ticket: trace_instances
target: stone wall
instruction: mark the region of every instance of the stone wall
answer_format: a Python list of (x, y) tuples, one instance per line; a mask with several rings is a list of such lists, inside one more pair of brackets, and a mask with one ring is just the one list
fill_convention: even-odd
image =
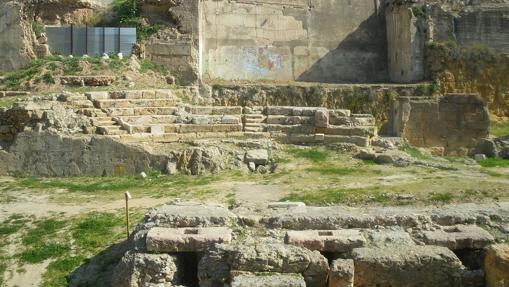
[(393, 128), (396, 135), (404, 138), (411, 144), (420, 147), (432, 148), (436, 154), (465, 155), (470, 154), (480, 140), (489, 137), (489, 115), (485, 102), (476, 95), (450, 94), (441, 97), (428, 98), (420, 97), (402, 97), (394, 107), (393, 120)]
[(269, 1), (265, 0), (249, 1), (219, 1), (207, 0), (202, 2), (202, 74), (204, 79), (237, 80), (268, 80), (287, 81), (294, 80), (337, 83), (344, 82), (380, 82), (387, 81), (387, 46), (385, 32), (385, 18), (379, 1), (367, 0), (350, 1), (346, 0), (305, 0), (293, 1), (285, 0)]
[(388, 65), (390, 80), (393, 82), (403, 83), (416, 82), (424, 79), (425, 69), (425, 37), (426, 29), (423, 17), (418, 17), (414, 14), (410, 5), (389, 5), (386, 9), (387, 30), (388, 52)]

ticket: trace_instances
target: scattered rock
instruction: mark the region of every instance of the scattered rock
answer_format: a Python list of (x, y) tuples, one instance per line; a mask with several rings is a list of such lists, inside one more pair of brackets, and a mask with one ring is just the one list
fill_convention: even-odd
[(248, 163), (252, 162), (257, 165), (265, 165), (268, 163), (269, 159), (269, 155), (267, 150), (265, 149), (257, 149), (253, 150), (250, 150), (246, 152), (245, 157), (245, 162)]
[(487, 160), (485, 159), (487, 158), (485, 154), (475, 154), (474, 159), (477, 161)]

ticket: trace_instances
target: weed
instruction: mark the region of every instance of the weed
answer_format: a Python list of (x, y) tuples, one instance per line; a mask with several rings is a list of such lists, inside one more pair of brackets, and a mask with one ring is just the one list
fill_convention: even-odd
[(156, 64), (149, 59), (143, 59), (140, 64), (140, 71), (141, 73), (145, 73), (150, 70), (160, 74), (164, 74), (166, 73), (166, 69), (162, 66)]
[(33, 263), (39, 263), (51, 258), (56, 258), (61, 256), (67, 253), (71, 249), (67, 246), (54, 242), (48, 242), (28, 249), (24, 251), (20, 254), (20, 258), (22, 262)]
[(32, 29), (37, 38), (38, 38), (44, 33), (45, 29), (44, 25), (38, 22), (32, 22)]
[(63, 69), (64, 75), (72, 75), (82, 71), (82, 69), (80, 65), (80, 59), (75, 57), (70, 57), (63, 59), (63, 61), (64, 66)]
[(504, 122), (498, 123), (492, 122), (490, 125), (490, 133), (495, 136), (498, 137), (509, 136), (509, 122)]
[(477, 163), (483, 167), (509, 167), (509, 160), (498, 158), (488, 158), (488, 159), (477, 161)]
[(125, 222), (122, 216), (110, 213), (91, 213), (85, 218), (78, 221), (76, 227), (73, 228), (72, 234), (77, 244), (83, 251), (94, 252), (100, 250), (100, 248), (106, 246), (113, 239), (120, 239), (118, 232), (115, 232), (115, 227), (120, 227)]
[(379, 202), (379, 203), (387, 201), (390, 197), (386, 194), (382, 193), (379, 188), (369, 189), (358, 188), (360, 189), (331, 188), (314, 191), (293, 193), (281, 200), (284, 201), (300, 201), (312, 205), (335, 204), (339, 203), (348, 204), (360, 203), (366, 201)]
[(55, 84), (55, 80), (53, 76), (50, 72), (45, 73), (42, 77), (42, 79), (46, 84), (50, 85), (51, 84)]
[(428, 160), (432, 158), (421, 151), (421, 150), (415, 147), (408, 144), (405, 144), (401, 146), (400, 149), (401, 150), (405, 152), (411, 156), (417, 159), (424, 160)]
[(443, 202), (447, 203), (451, 202), (454, 198), (454, 196), (452, 193), (448, 192), (444, 193), (439, 193), (431, 196), (430, 199), (432, 201)]
[(344, 167), (326, 166), (319, 166), (321, 167), (316, 167), (308, 168), (307, 171), (312, 172), (316, 172), (323, 175), (334, 175), (338, 176), (355, 175), (365, 174), (369, 172), (369, 170), (360, 168), (348, 168)]
[(288, 150), (288, 153), (293, 155), (294, 157), (306, 159), (316, 163), (319, 162), (325, 162), (328, 158), (328, 153), (326, 152), (313, 149), (298, 149), (294, 148)]

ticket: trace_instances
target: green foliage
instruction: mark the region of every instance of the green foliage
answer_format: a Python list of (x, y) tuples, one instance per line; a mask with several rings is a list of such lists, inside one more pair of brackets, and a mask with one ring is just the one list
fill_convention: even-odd
[(326, 152), (313, 149), (298, 149), (294, 148), (288, 150), (288, 153), (298, 158), (303, 158), (311, 161), (316, 163), (319, 162), (325, 162), (328, 158), (328, 153)]
[(447, 203), (451, 202), (454, 198), (454, 196), (452, 193), (446, 192), (447, 193), (442, 193), (436, 194), (430, 197), (430, 200), (439, 202), (443, 202)]
[(32, 29), (38, 39), (45, 31), (45, 29), (44, 25), (38, 22), (32, 22)]
[(73, 229), (72, 235), (75, 240), (77, 245), (84, 251), (93, 252), (98, 250), (112, 241), (112, 239), (120, 239), (118, 232), (115, 232), (115, 227), (120, 227), (125, 222), (121, 215), (109, 213), (92, 213), (84, 219), (79, 221)]
[(141, 73), (145, 73), (150, 70), (163, 75), (167, 73), (167, 71), (163, 66), (159, 65), (156, 64), (149, 59), (145, 58), (147, 59), (143, 59), (140, 64), (140, 71)]
[(493, 122), (491, 123), (490, 124), (490, 134), (494, 136), (499, 137), (509, 136), (509, 122), (501, 122), (499, 123)]
[(39, 263), (51, 258), (56, 258), (61, 256), (67, 253), (71, 249), (67, 246), (53, 242), (47, 242), (24, 251), (20, 254), (20, 258), (22, 262), (33, 263)]
[(67, 275), (74, 270), (83, 263), (87, 259), (83, 256), (79, 255), (77, 256), (64, 256), (54, 261), (50, 262), (43, 276), (43, 283), (40, 285), (43, 287), (54, 287), (67, 286), (68, 284), (66, 278)]
[(137, 0), (114, 0), (113, 5), (113, 10), (116, 14), (116, 24), (126, 26), (133, 27), (137, 27), (137, 40), (140, 41), (148, 38), (159, 31), (164, 26), (158, 24), (154, 24), (142, 25), (140, 19), (140, 14), (141, 10)]
[(11, 88), (16, 88), (20, 86), (22, 81), (29, 80), (33, 79), (36, 74), (38, 73), (40, 68), (44, 65), (45, 61), (41, 59), (36, 59), (29, 63), (26, 68), (11, 72), (6, 74), (3, 82), (6, 87)]
[(400, 151), (401, 150), (405, 152), (411, 156), (417, 159), (423, 160), (427, 160), (431, 158), (429, 155), (427, 155), (424, 153), (419, 149), (406, 143), (400, 147)]
[(313, 191), (301, 192), (297, 193), (293, 193), (281, 200), (284, 201), (298, 201), (303, 202), (309, 205), (313, 205), (336, 204), (340, 203), (345, 204), (352, 204), (367, 201), (382, 203), (389, 200), (389, 196), (381, 191), (379, 188), (369, 189), (364, 189), (360, 188), (356, 189), (334, 188), (329, 188)]
[(82, 71), (82, 67), (80, 65), (80, 59), (76, 57), (68, 57), (62, 60), (65, 67), (63, 69), (64, 75), (72, 75)]
[(487, 158), (489, 159), (478, 161), (476, 162), (483, 167), (509, 167), (509, 160), (505, 159), (497, 158)]
[(421, 5), (414, 5), (412, 8), (412, 12), (415, 17), (424, 17), (426, 16), (425, 7)]
[(309, 89), (308, 97), (307, 101), (310, 106), (322, 106), (327, 98), (327, 94), (325, 89), (321, 86), (314, 86)]
[(45, 83), (49, 85), (51, 84), (55, 84), (55, 80), (52, 74), (50, 73), (52, 72), (46, 72), (42, 77), (42, 79)]

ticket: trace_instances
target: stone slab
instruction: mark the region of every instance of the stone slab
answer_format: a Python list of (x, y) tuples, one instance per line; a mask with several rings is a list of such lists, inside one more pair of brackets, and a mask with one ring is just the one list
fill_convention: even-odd
[(509, 286), (509, 244), (499, 244), (491, 246), (487, 249), (485, 260), (486, 284), (487, 287), (505, 287)]
[(246, 274), (241, 274), (237, 275), (232, 278), (231, 287), (306, 287), (306, 282), (301, 274), (291, 274), (269, 273), (250, 273)]
[(328, 287), (354, 287), (354, 261), (351, 259), (338, 259), (333, 261), (330, 267)]
[(287, 244), (295, 245), (309, 249), (328, 252), (347, 252), (355, 248), (363, 246), (366, 242), (366, 240), (359, 230), (351, 229), (345, 229), (341, 230), (315, 230), (293, 231), (288, 231), (285, 239)]
[(272, 209), (288, 209), (292, 208), (305, 207), (306, 205), (305, 203), (301, 202), (272, 202), (268, 204), (268, 207)]
[(156, 227), (149, 229), (146, 240), (148, 252), (160, 252), (164, 253), (171, 252), (197, 252), (204, 251), (209, 246), (216, 243), (230, 243), (232, 238), (230, 228), (220, 227), (196, 228), (167, 228)]
[(423, 231), (424, 238), (424, 242), (429, 245), (434, 245), (446, 247), (452, 250), (465, 249), (465, 248), (474, 249), (480, 249), (494, 242), (494, 237), (485, 230), (474, 225), (457, 225), (453, 226), (447, 226), (435, 231)]

